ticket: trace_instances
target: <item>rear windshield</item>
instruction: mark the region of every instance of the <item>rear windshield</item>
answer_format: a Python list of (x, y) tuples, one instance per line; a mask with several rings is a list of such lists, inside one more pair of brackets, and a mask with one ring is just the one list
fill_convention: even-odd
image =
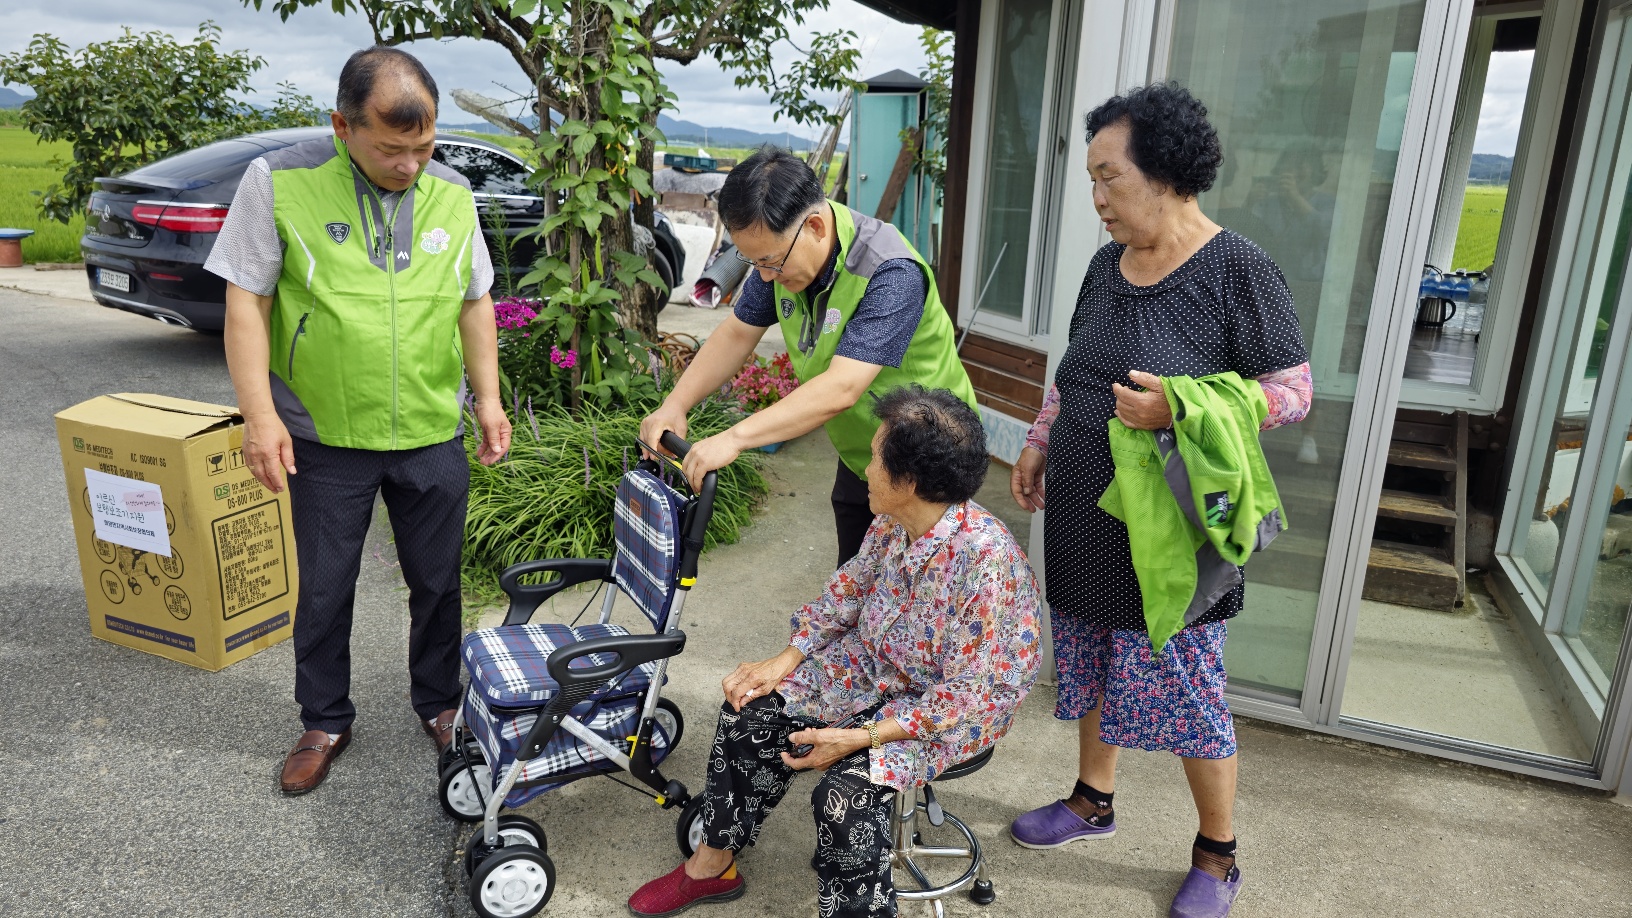
[(171, 156), (135, 170), (127, 176), (134, 179), (163, 179), (181, 181), (215, 182), (239, 177), (250, 162), (266, 152), (262, 146), (242, 140), (226, 140)]

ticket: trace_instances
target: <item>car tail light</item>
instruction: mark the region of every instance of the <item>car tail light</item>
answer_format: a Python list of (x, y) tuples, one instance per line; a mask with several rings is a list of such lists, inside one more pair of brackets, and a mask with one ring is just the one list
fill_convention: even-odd
[(192, 204), (153, 202), (136, 203), (132, 211), (132, 219), (141, 224), (155, 226), (177, 232), (219, 233), (228, 213), (228, 206), (213, 204)]

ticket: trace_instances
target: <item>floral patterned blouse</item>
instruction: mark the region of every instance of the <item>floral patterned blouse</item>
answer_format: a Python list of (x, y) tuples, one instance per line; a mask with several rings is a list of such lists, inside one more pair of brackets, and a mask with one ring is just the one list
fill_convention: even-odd
[(973, 501), (951, 505), (937, 524), (915, 542), (890, 517), (877, 516), (857, 556), (833, 574), (822, 595), (793, 614), (791, 642), (806, 658), (779, 686), (788, 713), (829, 723), (883, 702), (876, 720), (896, 719), (913, 738), (889, 743), (871, 753), (871, 781), (906, 791), (989, 747), (1008, 730), (1017, 707), (1037, 677), (1039, 666), (1039, 593), (1029, 562), (1002, 522)]

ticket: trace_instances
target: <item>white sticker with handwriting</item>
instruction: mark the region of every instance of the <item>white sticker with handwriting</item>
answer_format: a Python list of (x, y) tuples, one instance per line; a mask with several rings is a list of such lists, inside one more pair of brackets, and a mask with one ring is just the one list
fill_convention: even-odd
[(162, 492), (158, 485), (84, 468), (88, 491), (89, 501), (97, 537), (105, 541), (167, 557), (172, 554)]

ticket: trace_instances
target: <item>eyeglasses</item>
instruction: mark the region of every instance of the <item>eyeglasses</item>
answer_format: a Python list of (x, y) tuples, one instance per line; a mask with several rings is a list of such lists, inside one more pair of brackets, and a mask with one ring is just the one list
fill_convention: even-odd
[(739, 261), (753, 269), (768, 271), (777, 275), (781, 275), (793, 249), (796, 245), (803, 228), (808, 222), (809, 218), (816, 215), (817, 211), (813, 211), (802, 220), (787, 251), (781, 259), (774, 265), (763, 264), (752, 260), (742, 255), (740, 251), (733, 249), (733, 254)]

